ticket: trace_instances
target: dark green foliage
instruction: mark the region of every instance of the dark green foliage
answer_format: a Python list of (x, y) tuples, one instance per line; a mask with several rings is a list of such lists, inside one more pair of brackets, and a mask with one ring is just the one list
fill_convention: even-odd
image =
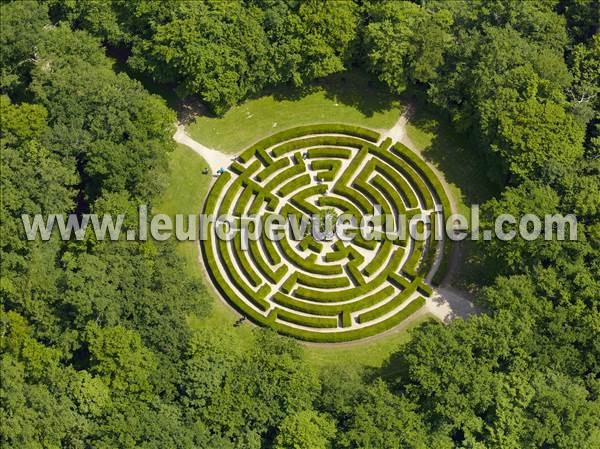
[[(13, 448), (212, 448), (235, 449), (284, 448), (492, 448), (557, 449), (598, 447), (600, 422), (600, 353), (598, 292), (600, 275), (600, 167), (598, 161), (598, 2), (594, 0), (555, 1), (297, 2), (263, 0), (222, 2), (49, 0), (0, 2), (1, 154), (0, 261), (1, 338), (0, 445)], [(413, 331), (411, 342), (392, 355), (381, 371), (325, 370), (319, 380), (293, 340), (258, 330), (244, 349), (227, 333), (188, 328), (189, 317), (204, 318), (210, 298), (207, 292), (181, 270), (182, 262), (171, 244), (122, 242), (102, 243), (86, 236), (82, 242), (26, 242), (20, 220), (20, 214), (132, 211), (140, 201), (151, 202), (160, 191), (175, 118), (163, 103), (123, 73), (116, 75), (100, 41), (128, 55), (127, 69), (177, 86), (180, 93), (197, 92), (218, 113), (268, 85), (285, 83), (304, 84), (365, 59), (356, 50), (365, 50), (367, 66), (394, 91), (425, 88), (429, 101), (453, 120), (487, 156), (493, 176), (510, 184), (501, 195), (482, 208), (485, 227), (498, 212), (575, 213), (578, 218), (579, 241), (483, 242), (476, 255), (487, 268), (478, 297), (488, 314), (443, 326), (432, 322)], [(374, 133), (342, 127), (337, 143), (359, 148), (380, 138)], [(358, 339), (386, 330), (407, 317), (400, 314), (349, 336)], [(266, 139), (250, 149), (240, 160), (294, 135), (293, 131)], [(352, 325), (348, 311), (317, 318), (326, 326), (341, 320), (345, 329)], [(350, 157), (342, 151), (309, 150), (309, 157)], [(280, 328), (298, 339), (315, 339), (315, 334)], [(299, 279), (284, 271), (272, 274), (279, 281), (287, 274), (291, 290)], [(423, 297), (406, 305), (406, 316), (424, 305)], [(267, 242), (264, 247), (275, 265), (280, 262), (278, 252)], [(410, 286), (425, 294), (430, 292), (416, 278)], [(255, 302), (264, 305), (265, 290), (257, 287)], [(216, 190), (230, 179), (228, 171), (217, 180)], [(352, 265), (360, 287), (366, 285), (361, 273)], [(441, 281), (447, 257), (433, 280)], [(451, 210), (445, 198), (438, 198), (447, 214)], [(211, 195), (205, 209), (215, 209)], [(252, 308), (241, 312), (254, 319)]]
[[(192, 447), (194, 438), (184, 425), (181, 410), (171, 402), (177, 394), (178, 365), (188, 344), (190, 330), (185, 323), (190, 315), (203, 316), (208, 311), (208, 295), (200, 284), (181, 271), (181, 260), (172, 243), (136, 242), (101, 242), (87, 234), (82, 241), (63, 242), (54, 235), (48, 242), (26, 241), (20, 215), (93, 212), (130, 214), (125, 226), (135, 227), (135, 204), (152, 201), (160, 191), (168, 153), (171, 149), (174, 115), (159, 98), (150, 96), (139, 83), (114, 72), (99, 42), (84, 32), (50, 25), (44, 8), (33, 2), (2, 3), (3, 88), (13, 98), (1, 97), (2, 204), (1, 212), (2, 396), (2, 424), (0, 444), (9, 447)], [(17, 103), (26, 92), (28, 102)]]
[(33, 79), (30, 89), (36, 100), (47, 108), (51, 132), (49, 143), (62, 157), (75, 159), (82, 179), (86, 186), (85, 199), (91, 203), (104, 193), (127, 190), (133, 198), (148, 201), (160, 191), (162, 175), (166, 168), (166, 153), (174, 147), (171, 137), (175, 118), (173, 113), (166, 108), (163, 101), (146, 93), (140, 84), (123, 74), (115, 75), (107, 59), (103, 57), (97, 41), (81, 32), (73, 33), (63, 28), (45, 30), (47, 35), (40, 62), (32, 72)]
[(252, 349), (245, 351), (235, 350), (230, 337), (221, 332), (217, 335), (208, 331), (198, 333), (191, 341), (181, 386), (183, 391), (182, 403), (192, 422), (205, 426), (214, 437), (220, 437), (235, 441), (241, 438), (253, 438), (258, 441), (281, 422), (284, 417), (303, 410), (317, 397), (318, 381), (313, 371), (302, 362), (301, 348), (294, 342), (266, 331), (257, 331)]
[(132, 49), (126, 64), (134, 71), (147, 74), (157, 82), (177, 84), (180, 93), (196, 93), (218, 114), (224, 113), (229, 107), (266, 86), (291, 82), (298, 86), (343, 70), (351, 56), (359, 21), (357, 5), (352, 1), (330, 2), (283, 2), (205, 1), (183, 2), (171, 0), (157, 4), (150, 0), (131, 2), (113, 0), (101, 3), (79, 0), (66, 4), (51, 0), (53, 15), (85, 29), (114, 45)]
[(29, 73), (38, 61), (39, 56), (37, 49), (39, 45), (43, 27), (48, 24), (48, 10), (46, 5), (31, 1), (14, 2), (10, 5), (3, 5), (0, 17), (0, 88), (3, 93), (7, 92), (23, 96), (23, 91), (29, 79)]

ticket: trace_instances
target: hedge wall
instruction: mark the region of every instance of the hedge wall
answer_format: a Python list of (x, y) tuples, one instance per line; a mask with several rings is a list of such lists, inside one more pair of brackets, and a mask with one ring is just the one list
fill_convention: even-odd
[[(406, 268), (412, 283), (396, 274), (404, 250), (385, 240), (375, 258), (360, 273), (358, 267), (364, 257), (353, 248), (336, 247), (336, 251), (325, 256), (327, 261), (350, 259), (346, 266), (347, 276), (335, 276), (345, 273), (341, 265), (318, 263), (314, 252), (305, 258), (294, 250), (286, 238), (278, 243), (265, 239), (261, 242), (250, 242), (250, 252), (241, 251), (241, 240), (237, 237), (231, 244), (218, 243), (222, 248), (220, 265), (210, 250), (211, 239), (201, 243), (204, 258), (215, 284), (237, 309), (254, 321), (271, 326), (282, 333), (306, 340), (335, 342), (363, 338), (393, 327), (422, 306), (426, 301), (420, 296), (409, 304), (399, 313), (379, 323), (367, 324), (394, 310), (417, 290), (422, 295), (431, 295), (431, 287), (425, 284), (420, 276), (431, 268), (435, 255), (435, 251), (429, 251), (427, 258), (420, 260), (423, 242), (418, 242)], [(335, 193), (353, 198), (360, 206), (334, 196), (319, 198), (319, 207), (332, 206), (360, 217), (362, 208), (365, 213), (373, 213), (372, 204), (377, 203), (384, 207), (383, 213), (402, 213), (418, 205), (417, 195), (421, 197), (425, 208), (432, 210), (436, 202), (442, 205), (445, 217), (451, 213), (449, 202), (441, 184), (432, 171), (420, 158), (401, 145), (395, 145), (388, 151), (392, 141), (386, 139), (381, 150), (372, 144), (380, 138), (378, 133), (358, 127), (325, 124), (288, 129), (268, 137), (244, 151), (228, 170), (217, 179), (205, 203), (204, 212), (215, 212), (219, 206), (225, 211), (232, 204), (235, 213), (257, 213), (266, 201), (268, 210), (274, 211), (278, 200), (273, 193), (285, 196), (311, 184), (301, 149), (309, 145), (308, 158), (323, 158), (309, 161), (311, 168), (322, 178), (333, 180), (342, 166), (340, 159), (349, 159), (354, 151), (334, 145), (357, 148), (358, 152), (333, 188)], [(322, 184), (320, 189), (309, 188), (298, 192), (284, 209), (303, 215), (301, 211), (310, 212), (316, 208), (304, 198), (327, 187)], [(392, 285), (381, 286), (386, 279), (394, 280), (396, 284), (405, 286), (404, 290), (379, 307), (356, 316), (358, 322), (367, 326), (352, 330), (352, 313), (376, 304), (396, 291)], [(382, 159), (370, 161), (350, 187), (349, 183), (369, 151)], [(343, 330), (322, 332), (304, 330), (285, 325), (285, 322), (314, 328), (333, 329), (341, 323)], [(286, 263), (275, 270), (282, 256), (306, 272), (289, 272)], [(220, 205), (217, 201), (225, 185), (231, 182), (231, 171), (240, 175), (232, 183)], [(381, 243), (365, 241), (359, 237), (354, 243), (370, 250)], [(305, 239), (300, 242), (301, 248), (319, 251), (318, 247)], [(272, 285), (286, 278), (279, 291), (273, 291)], [(397, 169), (411, 181), (412, 187), (396, 174)], [(230, 274), (227, 279), (219, 272), (221, 265)], [(343, 305), (327, 304), (336, 301), (352, 301)], [(326, 289), (348, 288), (334, 294)], [(264, 187), (250, 178), (254, 176), (260, 183), (270, 179)], [(442, 276), (445, 260), (435, 276)], [(234, 256), (223, 245), (233, 245)], [(372, 276), (381, 271), (368, 283), (363, 275)], [(233, 285), (243, 294), (244, 300), (239, 298)], [(255, 156), (256, 160), (248, 167), (243, 166)], [(273, 303), (289, 309), (272, 308)], [(263, 284), (263, 278), (267, 279), (272, 284)], [(295, 151), (292, 158), (284, 156)], [(352, 280), (356, 285), (348, 289)], [(295, 309), (305, 314), (290, 312)], [(264, 299), (271, 295), (270, 303)], [(447, 238), (443, 245), (450, 245)], [(269, 315), (263, 313), (271, 308)]]
[(281, 327), (275, 326), (276, 330), (285, 335), (291, 336), (302, 340), (316, 342), (342, 342), (366, 338), (378, 334), (390, 329), (399, 324), (417, 311), (425, 305), (425, 298), (419, 297), (409, 304), (397, 314), (381, 322), (358, 329), (336, 332), (325, 332), (321, 333), (315, 332), (308, 332), (298, 329)]
[(389, 301), (378, 307), (367, 312), (363, 313), (358, 316), (358, 322), (362, 324), (366, 322), (374, 320), (394, 310), (407, 300), (416, 290), (418, 285), (416, 281), (414, 281), (406, 288)]
[(324, 317), (312, 315), (311, 316), (296, 314), (298, 313), (292, 313), (280, 308), (276, 308), (270, 313), (276, 315), (270, 319), (274, 319), (278, 318), (288, 322), (309, 327), (318, 328), (336, 328), (338, 324), (338, 318)]
[(325, 158), (346, 159), (350, 158), (352, 153), (349, 149), (337, 147), (320, 147), (316, 148), (311, 148), (307, 150), (309, 158)]

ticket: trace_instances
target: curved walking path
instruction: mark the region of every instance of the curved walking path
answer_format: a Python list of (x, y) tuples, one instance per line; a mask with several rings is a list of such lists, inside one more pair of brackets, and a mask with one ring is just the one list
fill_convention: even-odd
[[(399, 325), (388, 331), (374, 336), (352, 342), (330, 343), (316, 343), (314, 344), (336, 346), (357, 344), (380, 338), (406, 328), (415, 320), (421, 317), (428, 312), (442, 322), (447, 324), (456, 317), (466, 317), (481, 312), (472, 302), (467, 293), (450, 286), (461, 258), (456, 244), (450, 260), (447, 274), (441, 286), (435, 289), (432, 297), (426, 299), (426, 304), (421, 311), (410, 316)], [(226, 168), (235, 159), (235, 155), (227, 154), (207, 147), (191, 138), (186, 132), (184, 124), (177, 124), (177, 130), (173, 137), (176, 142), (187, 146), (205, 159), (214, 174), (220, 168)], [(394, 142), (400, 142), (417, 154), (422, 157), (421, 150), (414, 145), (407, 136), (405, 127), (410, 118), (412, 110), (409, 108), (389, 130), (383, 132), (380, 141), (389, 137)], [(442, 173), (432, 167), (444, 186), (449, 198), (454, 213), (457, 209), (457, 204)], [(441, 253), (436, 259), (436, 265), (440, 265)]]
[[(446, 324), (456, 317), (464, 317), (481, 313), (480, 309), (474, 305), (468, 293), (451, 286), (452, 281), (461, 262), (460, 246), (455, 242), (450, 259), (446, 275), (440, 286), (434, 289), (432, 297), (426, 299), (426, 307), (430, 313)], [(392, 128), (382, 134), (381, 140), (390, 137), (393, 143), (400, 142), (424, 160), (421, 149), (415, 146), (406, 133), (406, 126), (414, 111), (413, 106), (409, 106)], [(456, 213), (458, 209), (457, 202), (452, 193), (443, 173), (439, 171), (436, 167), (429, 164), (440, 180), (451, 204), (452, 213)], [(441, 261), (441, 257), (437, 257), (433, 267), (438, 267)]]
[(185, 126), (182, 124), (177, 124), (177, 129), (173, 137), (176, 142), (187, 146), (204, 158), (209, 165), (213, 173), (217, 172), (221, 168), (227, 168), (235, 157), (207, 147), (191, 138), (185, 131)]

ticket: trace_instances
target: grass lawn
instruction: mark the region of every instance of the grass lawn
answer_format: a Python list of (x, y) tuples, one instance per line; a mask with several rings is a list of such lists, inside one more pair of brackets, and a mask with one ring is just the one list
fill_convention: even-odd
[(427, 315), (417, 319), (404, 330), (374, 339), (364, 343), (351, 343), (347, 345), (336, 346), (318, 345), (306, 345), (305, 350), (307, 358), (312, 365), (322, 370), (334, 368), (343, 368), (347, 369), (358, 368), (381, 368), (392, 354), (411, 339), (411, 330), (417, 327), (424, 322), (437, 320), (432, 316)]
[[(176, 149), (170, 156), (170, 174), (167, 188), (154, 208), (154, 213), (165, 213), (172, 217), (176, 214), (196, 214), (201, 212), (202, 205), (211, 183), (211, 175), (203, 175), (202, 170), (207, 164), (205, 160), (192, 150), (183, 145), (178, 145)], [(190, 275), (199, 279), (207, 286), (213, 299), (211, 315), (207, 318), (190, 317), (189, 324), (195, 329), (203, 326), (212, 327), (222, 327), (239, 335), (240, 344), (245, 344), (252, 340), (251, 331), (252, 326), (248, 323), (233, 329), (234, 322), (239, 318), (228, 306), (218, 299), (209, 282), (205, 277), (199, 261), (199, 250), (197, 241), (178, 242), (178, 250), (183, 257), (185, 262), (183, 267)]]
[(199, 116), (195, 121), (187, 126), (186, 130), (195, 140), (211, 148), (230, 153), (238, 152), (255, 142), (280, 130), (296, 126), (317, 123), (336, 122), (360, 125), (371, 128), (384, 130), (390, 128), (397, 120), (402, 113), (401, 102), (390, 94), (385, 87), (369, 78), (359, 70), (329, 77), (321, 82), (302, 89), (298, 88), (283, 87), (271, 90), (232, 108), (222, 117)]
[[(211, 179), (210, 175), (202, 175), (202, 169), (208, 165), (198, 154), (185, 146), (178, 144), (176, 149), (170, 156), (170, 174), (167, 188), (153, 209), (153, 213), (163, 213), (168, 215), (172, 218), (177, 214), (197, 214), (201, 212), (202, 205), (210, 184)], [(198, 253), (197, 242), (178, 242), (178, 249), (185, 259), (186, 263), (185, 269), (193, 276), (199, 276), (198, 263)]]
[[(178, 145), (176, 149), (170, 156), (170, 166), (171, 170), (168, 187), (153, 210), (154, 213), (165, 213), (172, 216), (178, 213), (186, 214), (199, 212), (210, 185), (211, 177), (200, 174), (206, 163), (199, 155), (183, 145)], [(345, 369), (374, 368), (381, 367), (395, 350), (410, 339), (410, 329), (429, 318), (423, 317), (415, 322), (406, 330), (384, 336), (365, 343), (345, 346), (317, 345), (305, 345), (305, 351), (309, 362), (318, 369), (326, 369), (335, 366)], [(249, 347), (253, 340), (252, 330), (254, 326), (247, 322), (238, 327), (233, 326), (239, 316), (219, 298), (206, 278), (198, 258), (199, 252), (197, 242), (178, 242), (178, 248), (185, 261), (185, 270), (202, 281), (207, 287), (213, 299), (211, 315), (206, 318), (190, 317), (188, 324), (193, 328), (211, 327), (231, 334), (237, 348)]]

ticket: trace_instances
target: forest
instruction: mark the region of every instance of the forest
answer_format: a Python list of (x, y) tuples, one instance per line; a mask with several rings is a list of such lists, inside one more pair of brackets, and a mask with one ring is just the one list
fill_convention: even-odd
[[(499, 448), (556, 449), (600, 447), (600, 3), (596, 0), (327, 1), (265, 0), (190, 1), (169, 0), (3, 0), (0, 5), (1, 182), (0, 229), (1, 366), (0, 443), (3, 448), (405, 449)], [(154, 205), (166, 186), (177, 113), (146, 84), (167, 86), (181, 98), (195, 94), (216, 117), (270, 87), (299, 87), (356, 68), (363, 69), (394, 96), (410, 90), (446, 118), (458, 133), (470, 136), (487, 167), (486, 177), (502, 191), (481, 206), (482, 224), (503, 213), (576, 214), (578, 222), (578, 241), (478, 241), (473, 255), (480, 270), (475, 301), (486, 313), (445, 325), (429, 321), (415, 329), (409, 342), (390, 355), (387, 368), (359, 371), (317, 370), (306, 362), (302, 343), (256, 327), (254, 343), (238, 348), (229, 334), (186, 325), (191, 317), (202, 323), (215, 301), (204, 283), (181, 268), (184, 262), (173, 241), (98, 241), (91, 233), (81, 240), (26, 241), (21, 214), (124, 213), (133, 218), (139, 204)], [(133, 219), (125, 226), (138, 229)]]

